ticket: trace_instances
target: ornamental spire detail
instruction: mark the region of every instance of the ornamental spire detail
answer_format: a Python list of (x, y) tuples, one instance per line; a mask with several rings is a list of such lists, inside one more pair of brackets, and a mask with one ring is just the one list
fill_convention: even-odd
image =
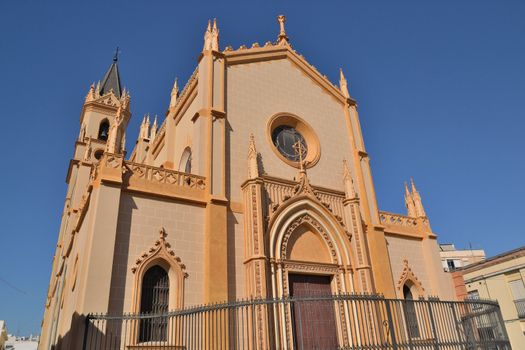
[(171, 92), (170, 107), (171, 108), (175, 107), (176, 104), (178, 100), (179, 92), (178, 82), (178, 78), (176, 78)]
[(340, 90), (346, 98), (348, 98), (350, 97), (347, 84), (347, 80), (345, 78), (342, 68), (340, 68), (340, 79), (339, 83), (340, 87)]
[(289, 44), (289, 39), (285, 31), (285, 24), (286, 18), (284, 15), (280, 15), (276, 17), (279, 24), (280, 30), (278, 37), (277, 43), (283, 45)]
[(343, 160), (343, 176), (345, 191), (346, 199), (352, 199), (357, 198), (357, 195), (355, 190), (354, 183), (352, 178), (351, 173), (346, 160)]
[(216, 19), (213, 20), (213, 26), (211, 20), (208, 20), (208, 23), (207, 28), (204, 35), (204, 42), (203, 51), (219, 51), (219, 32)]
[(259, 172), (257, 160), (257, 152), (256, 150), (254, 137), (253, 132), (251, 135), (250, 133), (248, 152), (248, 175), (249, 179), (254, 179), (258, 177), (259, 176)]

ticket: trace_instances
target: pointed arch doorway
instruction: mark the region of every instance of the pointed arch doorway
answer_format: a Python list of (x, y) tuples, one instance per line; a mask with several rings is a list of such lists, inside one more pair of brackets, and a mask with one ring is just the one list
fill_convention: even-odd
[[(311, 301), (305, 300), (295, 301), (292, 311), (293, 332), (294, 336), (295, 347), (300, 350), (307, 349), (337, 349), (339, 345), (338, 346), (336, 319), (333, 300), (319, 301), (320, 300)], [(331, 283), (332, 276), (299, 274), (288, 274), (291, 298), (306, 298), (327, 296), (332, 294)]]

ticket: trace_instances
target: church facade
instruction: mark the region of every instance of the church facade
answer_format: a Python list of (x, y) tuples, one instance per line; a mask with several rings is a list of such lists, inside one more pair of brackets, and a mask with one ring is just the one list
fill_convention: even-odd
[(438, 245), (414, 182), (405, 187), (406, 215), (381, 211), (376, 200), (370, 165), (361, 130), (356, 101), (350, 96), (345, 78), (341, 70), (339, 84), (333, 84), (292, 47), (285, 30), (284, 16), (279, 16), (279, 33), (276, 41), (259, 45), (219, 48), (219, 31), (215, 22), (209, 23), (197, 67), (180, 92), (176, 81), (171, 94), (171, 99), (163, 122), (144, 117), (134, 149), (130, 153), (125, 150), (126, 129), (132, 113), (130, 93), (121, 87), (117, 57), (100, 83), (90, 87), (80, 114), (80, 129), (67, 175), (68, 186), (43, 319), (40, 349), (77, 348), (82, 339), (85, 315), (95, 313), (123, 314), (167, 311), (198, 305), (242, 299), (283, 298), (304, 291), (333, 294), (378, 294), (398, 299), (434, 296), (444, 300), (454, 300), (453, 286), (441, 266)]

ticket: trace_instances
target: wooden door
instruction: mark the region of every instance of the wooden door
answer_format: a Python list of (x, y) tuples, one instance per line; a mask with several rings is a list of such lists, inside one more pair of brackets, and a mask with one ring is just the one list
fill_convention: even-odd
[[(298, 350), (319, 350), (338, 349), (337, 332), (335, 319), (334, 302), (330, 300), (314, 301), (296, 301), (292, 309), (292, 313), (295, 345)], [(325, 276), (290, 274), (289, 276), (290, 292), (292, 297), (297, 298), (321, 296), (331, 295), (330, 276)]]

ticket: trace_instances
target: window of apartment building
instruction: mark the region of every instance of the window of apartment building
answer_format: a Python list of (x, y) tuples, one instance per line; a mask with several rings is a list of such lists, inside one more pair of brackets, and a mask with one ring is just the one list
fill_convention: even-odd
[(478, 290), (471, 290), (473, 291), (469, 291), (468, 294), (467, 298), (470, 300), (479, 300), (480, 298)]
[(523, 282), (523, 280), (519, 279), (518, 280), (510, 281), (509, 283), (512, 294), (514, 298), (514, 300), (525, 300), (525, 286)]
[(456, 265), (455, 267), (455, 263), (454, 260), (450, 259), (447, 259), (447, 266), (449, 270), (451, 270), (455, 269)]
[(513, 296), (515, 305), (517, 312), (519, 318), (525, 318), (525, 286), (522, 279), (518, 279), (511, 281), (509, 281), (509, 285)]

